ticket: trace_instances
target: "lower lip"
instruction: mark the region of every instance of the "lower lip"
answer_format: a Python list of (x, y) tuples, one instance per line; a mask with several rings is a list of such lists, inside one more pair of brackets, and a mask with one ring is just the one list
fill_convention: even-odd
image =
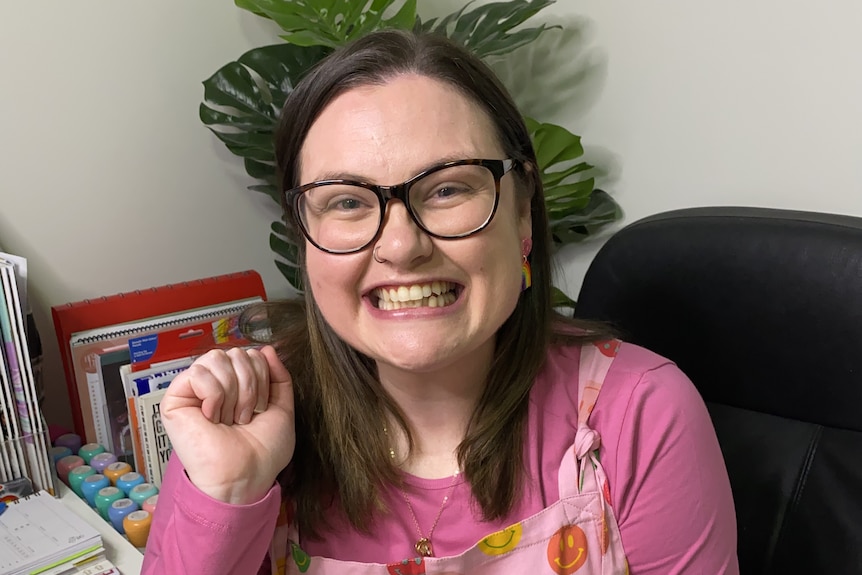
[(432, 307), (404, 308), (397, 310), (382, 310), (373, 305), (369, 297), (363, 298), (370, 314), (374, 317), (379, 319), (428, 318), (442, 317), (458, 310), (463, 304), (465, 291), (462, 287), (455, 302), (449, 305), (442, 307)]

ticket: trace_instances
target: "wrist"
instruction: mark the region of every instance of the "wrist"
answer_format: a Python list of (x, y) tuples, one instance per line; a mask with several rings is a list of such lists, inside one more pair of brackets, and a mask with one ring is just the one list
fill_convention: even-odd
[(187, 478), (198, 490), (214, 500), (233, 505), (247, 505), (257, 503), (267, 495), (275, 483), (275, 478), (269, 481), (252, 481), (241, 479), (225, 482), (216, 482), (208, 481), (194, 477), (184, 470)]

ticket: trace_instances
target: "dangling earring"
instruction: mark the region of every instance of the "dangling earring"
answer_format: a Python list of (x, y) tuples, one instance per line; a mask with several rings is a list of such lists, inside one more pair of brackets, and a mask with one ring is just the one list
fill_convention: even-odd
[(529, 262), (526, 255), (523, 256), (522, 271), (522, 292), (529, 288), (532, 284), (531, 269)]
[(522, 256), (523, 260), (522, 267), (522, 292), (532, 286), (532, 279), (531, 268), (528, 260), (528, 256), (531, 252), (532, 246), (532, 239), (528, 237), (522, 241)]

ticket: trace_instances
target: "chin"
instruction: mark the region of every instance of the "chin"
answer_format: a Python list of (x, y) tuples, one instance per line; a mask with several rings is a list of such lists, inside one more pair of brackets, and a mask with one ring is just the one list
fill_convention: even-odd
[(409, 373), (430, 373), (448, 366), (453, 363), (453, 350), (448, 349), (444, 350), (432, 350), (425, 348), (420, 348), (411, 353), (407, 350), (403, 350), (399, 353), (375, 354), (378, 362)]
[(383, 363), (391, 367), (410, 373), (431, 373), (446, 366), (449, 362), (445, 361), (440, 358), (422, 357), (396, 357), (388, 356), (375, 360), (379, 363)]

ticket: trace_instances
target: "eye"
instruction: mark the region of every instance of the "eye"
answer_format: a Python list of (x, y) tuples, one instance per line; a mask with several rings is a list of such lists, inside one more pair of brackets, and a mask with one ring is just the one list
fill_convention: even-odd
[(326, 209), (329, 210), (339, 210), (346, 211), (355, 210), (363, 207), (362, 202), (357, 198), (353, 197), (337, 198), (330, 202)]
[(373, 193), (361, 187), (337, 184), (320, 186), (305, 193), (304, 198), (311, 217), (352, 217), (358, 214), (364, 214), (378, 210), (376, 198)]
[(448, 183), (441, 186), (438, 186), (432, 194), (430, 199), (436, 198), (443, 199), (450, 198), (460, 194), (469, 192), (470, 189), (468, 185), (457, 183)]

